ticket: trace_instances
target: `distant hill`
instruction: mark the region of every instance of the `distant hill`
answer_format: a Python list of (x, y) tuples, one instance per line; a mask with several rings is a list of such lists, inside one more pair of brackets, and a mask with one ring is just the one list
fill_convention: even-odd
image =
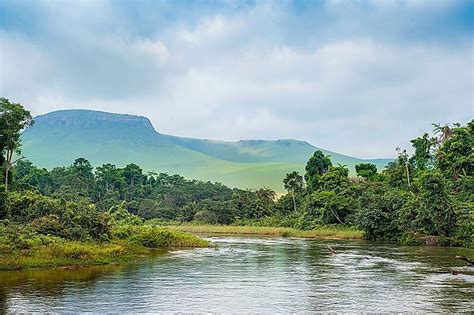
[[(176, 173), (189, 178), (222, 182), (227, 185), (243, 188), (256, 188), (267, 185), (279, 192), (283, 191), (282, 180), (285, 174), (296, 169), (304, 174), (304, 166), (311, 155), (318, 149), (307, 142), (287, 139), (281, 140), (244, 140), (233, 142), (186, 138), (158, 133), (146, 117), (85, 110), (60, 110), (36, 117), (34, 126), (25, 131), (22, 136), (23, 146), (23, 154), (37, 166), (49, 168), (64, 165), (69, 165), (78, 157), (87, 158), (95, 167), (104, 163), (113, 163), (119, 166), (134, 163), (149, 171)], [(320, 149), (326, 154), (331, 156), (333, 164), (339, 163), (347, 165), (353, 174), (355, 164), (363, 162), (372, 162), (381, 170), (390, 160), (384, 159), (364, 160)]]

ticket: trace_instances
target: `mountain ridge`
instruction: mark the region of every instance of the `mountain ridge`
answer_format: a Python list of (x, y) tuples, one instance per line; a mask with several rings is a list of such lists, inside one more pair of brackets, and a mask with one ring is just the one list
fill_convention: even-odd
[(38, 166), (49, 168), (56, 166), (69, 165), (78, 157), (85, 157), (95, 166), (110, 162), (122, 166), (131, 163), (138, 164), (146, 170), (181, 174), (186, 177), (205, 180), (218, 181), (228, 185), (243, 188), (253, 188), (268, 186), (278, 191), (283, 191), (281, 181), (286, 173), (295, 170), (303, 172), (307, 160), (318, 149), (331, 156), (334, 164), (346, 164), (354, 175), (354, 164), (374, 161), (379, 168), (388, 163), (389, 159), (361, 159), (333, 152), (316, 147), (305, 141), (292, 139), (227, 141), (181, 137), (159, 133), (147, 117), (142, 116), (81, 109), (55, 111), (35, 117), (35, 124), (22, 134), (24, 155)]

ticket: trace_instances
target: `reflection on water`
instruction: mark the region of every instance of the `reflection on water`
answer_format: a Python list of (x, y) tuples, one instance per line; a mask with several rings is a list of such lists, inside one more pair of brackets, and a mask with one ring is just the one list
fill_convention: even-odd
[[(179, 250), (129, 265), (86, 268), (77, 270), (51, 270), (16, 272), (0, 272), (0, 307), (8, 312), (46, 311), (143, 312), (173, 311), (178, 312), (274, 312), (355, 311), (378, 312), (387, 311), (452, 312), (471, 311), (474, 307), (474, 269), (455, 259), (456, 255), (474, 256), (473, 250), (449, 248), (401, 247), (387, 244), (347, 241), (314, 241), (270, 238), (210, 237), (211, 241), (218, 245), (217, 249)], [(333, 255), (327, 248), (328, 244), (339, 253)], [(460, 271), (457, 275), (450, 274), (453, 267)]]

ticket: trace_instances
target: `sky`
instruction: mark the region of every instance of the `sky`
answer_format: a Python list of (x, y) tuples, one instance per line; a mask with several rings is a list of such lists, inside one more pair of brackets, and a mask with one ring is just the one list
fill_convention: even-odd
[(148, 1), (54, 0), (48, 1), (0, 0), (0, 95), (25, 106), (35, 115), (61, 109), (80, 108), (141, 115), (150, 118), (158, 132), (189, 137), (226, 140), (253, 139), (303, 139), (318, 147), (363, 158), (394, 157), (396, 147), (409, 148), (409, 140), (431, 129), (431, 123), (465, 123), (474, 118), (474, 70), (473, 35), (474, 1), (448, 0), (286, 1)]

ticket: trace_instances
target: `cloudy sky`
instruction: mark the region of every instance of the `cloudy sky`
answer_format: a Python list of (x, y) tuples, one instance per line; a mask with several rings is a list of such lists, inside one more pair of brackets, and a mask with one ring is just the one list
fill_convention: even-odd
[(141, 115), (149, 117), (159, 132), (192, 137), (229, 140), (294, 138), (308, 141), (319, 147), (360, 157), (392, 157), (396, 146), (407, 146), (408, 141), (431, 127), (431, 123), (466, 122), (474, 117), (473, 48), (474, 2), (458, 0), (376, 1), (168, 1), (50, 1), (0, 0), (0, 95), (25, 105), (36, 115), (59, 109), (83, 108)]

